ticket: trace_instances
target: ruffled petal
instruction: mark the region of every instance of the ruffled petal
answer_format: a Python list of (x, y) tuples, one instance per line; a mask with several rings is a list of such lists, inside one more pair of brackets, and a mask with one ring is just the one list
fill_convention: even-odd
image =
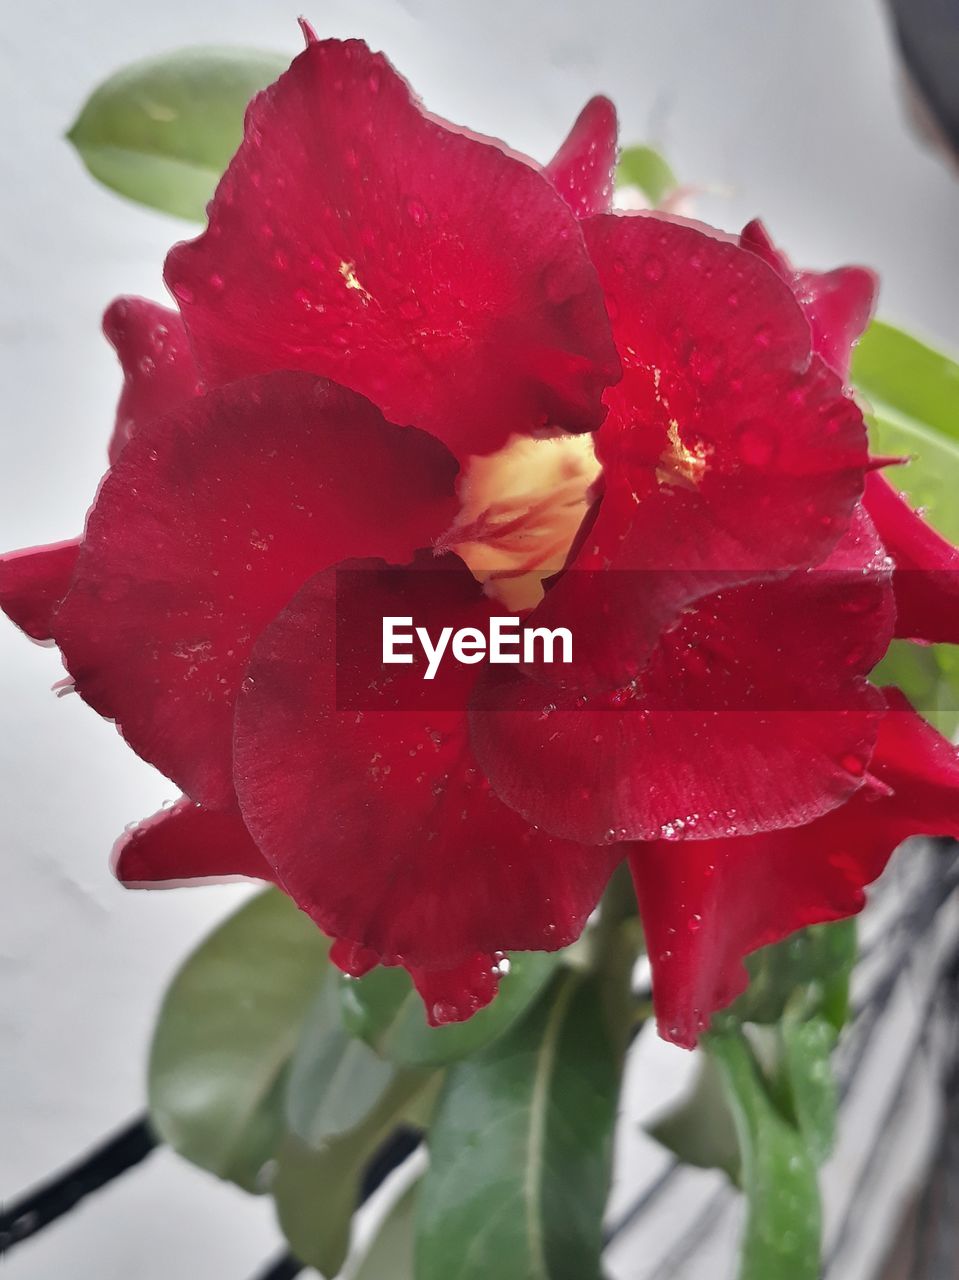
[[(888, 562), (867, 517), (858, 511), (854, 523), (833, 555), (818, 570), (798, 572), (787, 579), (741, 587), (700, 601), (662, 638), (648, 665), (634, 678), (624, 665), (622, 684), (611, 691), (563, 686), (560, 667), (542, 667), (531, 676), (515, 668), (489, 668), (475, 689), (471, 717), (472, 739), (476, 755), (499, 796), (523, 817), (557, 836), (592, 843), (663, 837), (702, 839), (735, 831), (744, 834), (806, 822), (836, 806), (861, 785), (875, 740), (882, 699), (865, 677), (887, 648), (894, 621)], [(617, 630), (626, 612), (568, 619), (575, 647), (591, 627), (606, 632), (607, 652), (630, 653), (632, 637)], [(629, 597), (644, 589), (628, 574), (620, 574), (614, 588)]]
[[(810, 330), (790, 290), (751, 253), (696, 228), (649, 215), (596, 217), (584, 223), (588, 246), (599, 271), (625, 371), (622, 382), (607, 392), (608, 417), (596, 438), (606, 486), (593, 524), (584, 531), (574, 568), (601, 573), (566, 574), (541, 605), (544, 624), (554, 625), (559, 613), (582, 615), (597, 607), (596, 594), (608, 569), (647, 574), (630, 626), (636, 664), (641, 665), (662, 633), (696, 599), (727, 586), (821, 561), (840, 538), (862, 491), (867, 457), (866, 430), (859, 408), (844, 394), (838, 378), (810, 353)], [(599, 631), (582, 642), (578, 662), (600, 666), (603, 635)], [(609, 609), (626, 607), (625, 594), (614, 590)]]
[(166, 280), (178, 300), (203, 374), (213, 384), (272, 369), (302, 369), (334, 378), (372, 398), (391, 421), (416, 425), (440, 437), (459, 457), (498, 449), (512, 432), (530, 433), (552, 423), (572, 431), (593, 429), (602, 421), (601, 390), (620, 373), (601, 296), (575, 217), (542, 173), (497, 145), (478, 140), (427, 115), (390, 64), (360, 41), (311, 43), (282, 77), (254, 100), (247, 113), (245, 138), (210, 204), (209, 227), (198, 240), (175, 247), (167, 259)]
[(53, 638), (53, 617), (69, 587), (77, 562), (79, 538), (14, 552), (0, 557), (0, 608), (19, 628), (36, 641), (47, 642)]
[(741, 234), (740, 243), (772, 267), (793, 289), (811, 327), (814, 351), (845, 381), (848, 375), (852, 348), (868, 325), (873, 313), (878, 292), (878, 277), (871, 270), (856, 266), (838, 268), (824, 273), (795, 270), (785, 255), (777, 249), (763, 224), (757, 219), (747, 225)]
[(893, 577), (897, 611), (896, 636), (933, 643), (959, 643), (959, 550), (942, 537), (915, 512), (879, 471), (873, 471), (867, 478), (864, 503), (896, 567)]
[(456, 510), (453, 492), (456, 463), (442, 445), (424, 432), (389, 425), (372, 405), (354, 393), (303, 374), (289, 373), (252, 379), (210, 392), (137, 432), (107, 476), (88, 521), (72, 590), (58, 615), (55, 633), (79, 692), (100, 714), (115, 720), (134, 750), (173, 779), (192, 798), (214, 809), (232, 804), (231, 751), (233, 707), (249, 654), (258, 633), (314, 572), (351, 554), (377, 554), (402, 563), (439, 534)]
[(114, 430), (109, 446), (109, 461), (113, 463), (126, 443), (138, 428), (184, 403), (200, 392), (199, 377), (182, 320), (177, 313), (144, 298), (131, 296), (117, 298), (106, 311), (103, 320), (104, 333), (116, 351), (124, 373), (124, 382), (118, 405)]
[(636, 845), (629, 855), (653, 971), (654, 1000), (661, 1035), (690, 1048), (716, 1009), (724, 1007), (745, 989), (747, 977), (742, 958), (758, 948), (781, 940), (800, 928), (850, 916), (864, 906), (864, 887), (879, 876), (893, 850), (908, 836), (921, 833), (959, 837), (959, 759), (955, 749), (913, 712), (897, 691), (889, 690), (890, 709), (884, 716), (870, 770), (875, 779), (840, 808), (808, 825), (748, 838), (688, 842), (680, 848), (667, 842)]
[[(317, 574), (262, 636), (255, 649), (237, 709), (235, 752), (237, 792), (245, 822), (291, 895), (328, 933), (411, 970), (458, 970), (500, 950), (557, 949), (577, 937), (621, 853), (553, 839), (529, 826), (494, 796), (470, 753), (463, 707), (476, 667), (447, 662), (432, 682), (422, 680), (422, 663), (384, 670), (380, 661), (380, 619), (406, 615), (435, 634), (439, 626), (474, 625), (489, 609), (467, 569), (447, 555), (440, 569), (389, 570), (371, 564)], [(336, 643), (338, 628), (350, 636), (350, 649)]]
[(207, 810), (185, 799), (138, 824), (122, 836), (115, 845), (111, 862), (115, 876), (127, 888), (172, 888), (239, 877), (273, 880), (273, 870), (257, 849), (241, 819), (234, 813)]
[(614, 105), (606, 97), (596, 96), (586, 104), (561, 147), (545, 169), (546, 175), (577, 216), (582, 218), (608, 212), (612, 205), (613, 182), (617, 158), (617, 119)]

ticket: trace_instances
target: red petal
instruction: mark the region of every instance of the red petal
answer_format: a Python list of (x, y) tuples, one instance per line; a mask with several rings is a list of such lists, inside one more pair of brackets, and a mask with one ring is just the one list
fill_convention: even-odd
[[(623, 382), (606, 393), (610, 413), (596, 440), (604, 469), (605, 490), (595, 523), (584, 537), (574, 566), (582, 570), (648, 570), (640, 617), (631, 632), (640, 664), (663, 632), (694, 599), (727, 585), (822, 560), (839, 538), (861, 493), (867, 457), (863, 415), (823, 364), (810, 356), (809, 328), (790, 290), (752, 254), (689, 226), (646, 215), (596, 218), (584, 223), (588, 244), (598, 267), (625, 370)], [(546, 599), (543, 622), (560, 612), (583, 614), (594, 602), (572, 598), (590, 587), (589, 574), (567, 575)], [(582, 643), (579, 656), (584, 662), (602, 638), (599, 632)]]
[[(540, 670), (533, 679), (514, 668), (490, 669), (477, 686), (471, 720), (476, 755), (500, 797), (529, 821), (558, 836), (589, 843), (757, 832), (807, 821), (833, 808), (860, 785), (874, 744), (881, 698), (864, 678), (887, 647), (894, 617), (884, 553), (866, 517), (860, 517), (825, 565), (778, 581), (742, 587), (700, 601), (663, 637), (646, 668), (612, 692), (563, 687)], [(569, 620), (575, 643), (592, 627), (606, 631), (608, 652), (631, 652), (631, 637), (617, 629), (618, 618), (611, 614)], [(611, 590), (629, 598), (643, 590), (629, 574), (611, 575)]]
[(439, 1026), (468, 1020), (473, 1014), (490, 1003), (498, 992), (499, 974), (495, 955), (477, 954), (451, 969), (411, 969), (411, 977), (424, 1003), (430, 1026)]
[(80, 539), (66, 541), (10, 553), (0, 558), (0, 607), (14, 623), (35, 640), (45, 642), (52, 639), (53, 616), (69, 588), (76, 564)]
[(257, 634), (314, 571), (356, 552), (404, 561), (443, 530), (452, 517), (455, 462), (441, 444), (422, 432), (388, 425), (372, 405), (349, 391), (302, 374), (275, 374), (212, 391), (137, 433), (106, 478), (89, 519), (73, 588), (57, 618), (57, 638), (81, 695), (103, 715), (116, 720), (135, 751), (173, 778), (188, 795), (214, 809), (232, 804), (231, 746), (234, 699)]
[(240, 876), (272, 881), (273, 870), (259, 852), (240, 818), (234, 814), (203, 809), (187, 800), (181, 800), (169, 809), (162, 810), (123, 835), (114, 847), (112, 862), (114, 874), (127, 888), (173, 888), (204, 881), (208, 882)]
[(245, 139), (211, 202), (209, 228), (197, 241), (175, 247), (167, 261), (166, 280), (179, 301), (203, 373), (214, 383), (272, 369), (303, 369), (329, 376), (371, 397), (393, 422), (414, 424), (440, 437), (460, 456), (497, 449), (512, 432), (529, 432), (551, 422), (570, 430), (594, 429), (602, 419), (602, 387), (620, 373), (599, 288), (573, 215), (543, 175), (522, 160), (427, 116), (390, 63), (358, 41), (312, 43), (278, 82), (256, 97), (247, 114)]
[(613, 182), (617, 157), (617, 120), (614, 106), (606, 97), (596, 96), (586, 104), (561, 147), (545, 169), (545, 173), (576, 215), (581, 218), (608, 212), (612, 204)]
[(330, 951), (330, 960), (349, 976), (355, 978), (362, 977), (380, 963), (380, 957), (374, 952), (356, 943), (341, 939), (333, 941)]
[(880, 874), (893, 850), (909, 835), (920, 833), (959, 836), (959, 760), (955, 749), (911, 711), (898, 693), (888, 690), (893, 708), (884, 716), (871, 769), (886, 794), (875, 787), (865, 787), (840, 808), (808, 825), (749, 838), (688, 842), (681, 847), (664, 842), (635, 846), (630, 857), (653, 970), (654, 997), (661, 1035), (690, 1048), (713, 1014), (741, 993), (747, 982), (742, 957), (805, 926), (846, 917), (862, 909), (865, 887)]
[(867, 327), (872, 316), (878, 291), (878, 278), (873, 271), (860, 267), (844, 267), (823, 273), (795, 270), (787, 258), (775, 246), (762, 223), (756, 219), (745, 227), (740, 238), (740, 243), (763, 259), (792, 287), (811, 327), (814, 350), (843, 380), (847, 379), (852, 348)]
[(442, 571), (363, 569), (317, 574), (261, 637), (249, 667), (250, 681), (238, 701), (235, 751), (237, 792), (246, 823), (294, 899), (326, 931), (412, 969), (458, 969), (477, 955), (517, 949), (556, 949), (577, 937), (620, 854), (553, 839), (528, 826), (492, 794), (468, 747), (463, 700), (476, 668), (450, 663), (433, 688), (415, 667), (398, 667), (359, 706), (350, 693), (360, 685), (351, 669), (370, 671), (368, 649), (380, 647), (380, 631), (350, 623), (351, 650), (336, 646), (338, 621), (408, 615), (435, 633), (437, 622), (458, 627), (489, 610), (470, 574), (450, 555)]
[(864, 503), (896, 567), (893, 578), (897, 611), (896, 636), (934, 643), (959, 643), (959, 551), (922, 520), (879, 471), (872, 471), (867, 478)]
[(103, 330), (117, 354), (124, 372), (124, 383), (118, 404), (115, 428), (109, 446), (109, 459), (112, 464), (132, 434), (144, 424), (171, 411), (199, 393), (199, 379), (182, 320), (176, 312), (140, 297), (119, 297), (111, 304), (103, 317)]

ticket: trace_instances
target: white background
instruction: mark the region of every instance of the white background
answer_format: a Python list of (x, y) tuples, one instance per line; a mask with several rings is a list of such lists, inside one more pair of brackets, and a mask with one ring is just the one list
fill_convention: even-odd
[[(958, 346), (959, 189), (952, 174), (914, 140), (904, 121), (890, 45), (878, 0), (512, 0), (365, 0), (348, 4), (324, 0), (307, 12), (320, 34), (359, 35), (387, 51), (433, 109), (546, 159), (588, 95), (606, 91), (620, 106), (623, 140), (661, 144), (683, 180), (723, 190), (700, 203), (701, 213), (732, 228), (759, 212), (799, 263), (821, 266), (859, 259), (882, 271), (884, 315)], [(0, 1090), (0, 1194), (10, 1196), (57, 1167), (142, 1108), (144, 1051), (160, 993), (174, 965), (242, 890), (207, 889), (168, 894), (125, 894), (109, 878), (106, 855), (121, 827), (175, 795), (174, 788), (129, 753), (113, 730), (72, 696), (57, 700), (48, 690), (63, 675), (55, 652), (34, 646), (0, 621), (0, 804), (3, 850), (0, 902), (3, 1074)], [(159, 271), (166, 248), (190, 228), (122, 202), (93, 184), (62, 137), (87, 92), (127, 61), (182, 44), (234, 41), (294, 53), (300, 46), (295, 0), (101, 0), (6, 2), (0, 25), (0, 272), (4, 288), (0, 327), (0, 549), (44, 542), (77, 534), (101, 471), (120, 377), (98, 326), (103, 307), (120, 291), (163, 297)], [(188, 1274), (223, 1280), (250, 1276), (279, 1243), (268, 1209), (162, 1155), (6, 1261), (8, 1279), (166, 1280)]]

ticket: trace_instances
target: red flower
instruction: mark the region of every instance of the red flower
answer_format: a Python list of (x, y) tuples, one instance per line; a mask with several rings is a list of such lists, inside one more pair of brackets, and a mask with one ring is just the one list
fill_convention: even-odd
[[(79, 692), (187, 797), (120, 841), (116, 874), (132, 887), (240, 874), (275, 881), (333, 937), (336, 963), (356, 974), (379, 962), (408, 967), (435, 1023), (465, 1017), (493, 997), (500, 951), (557, 948), (576, 939), (617, 863), (629, 857), (646, 926), (663, 1033), (685, 1044), (740, 987), (742, 955), (803, 925), (853, 912), (894, 845), (914, 829), (958, 833), (959, 769), (952, 749), (866, 679), (893, 632), (902, 566), (940, 569), (941, 547), (898, 528), (864, 484), (869, 464), (862, 415), (842, 386), (849, 346), (871, 310), (872, 278), (858, 271), (797, 276), (755, 226), (740, 242), (671, 218), (609, 214), (616, 117), (603, 98), (590, 103), (548, 167), (426, 114), (388, 62), (358, 42), (314, 42), (249, 109), (244, 141), (212, 200), (208, 230), (170, 253), (165, 272), (180, 314), (134, 298), (112, 304), (104, 324), (126, 372), (108, 471), (80, 540), (0, 560), (2, 607), (36, 639), (56, 639)], [(379, 648), (381, 618), (406, 614), (428, 628), (479, 626), (505, 612), (574, 634), (574, 661), (563, 668), (448, 664), (428, 683), (421, 663), (385, 670)], [(929, 583), (911, 600), (914, 635), (942, 613)]]

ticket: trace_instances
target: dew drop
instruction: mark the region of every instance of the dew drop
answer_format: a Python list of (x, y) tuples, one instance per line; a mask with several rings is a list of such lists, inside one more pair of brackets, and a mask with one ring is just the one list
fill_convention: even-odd
[(859, 758), (851, 754), (847, 754), (842, 757), (839, 762), (842, 768), (852, 775), (857, 777), (862, 776), (864, 769), (864, 764)]
[(431, 1008), (431, 1020), (434, 1026), (442, 1026), (457, 1021), (459, 1017), (459, 1008), (455, 1003), (448, 1001), (435, 1001)]
[(698, 913), (692, 913), (687, 922), (688, 931), (692, 934), (696, 933), (700, 930), (702, 923), (702, 916)]
[(254, 678), (247, 676), (241, 681), (241, 691), (248, 693), (254, 688), (255, 684)]

